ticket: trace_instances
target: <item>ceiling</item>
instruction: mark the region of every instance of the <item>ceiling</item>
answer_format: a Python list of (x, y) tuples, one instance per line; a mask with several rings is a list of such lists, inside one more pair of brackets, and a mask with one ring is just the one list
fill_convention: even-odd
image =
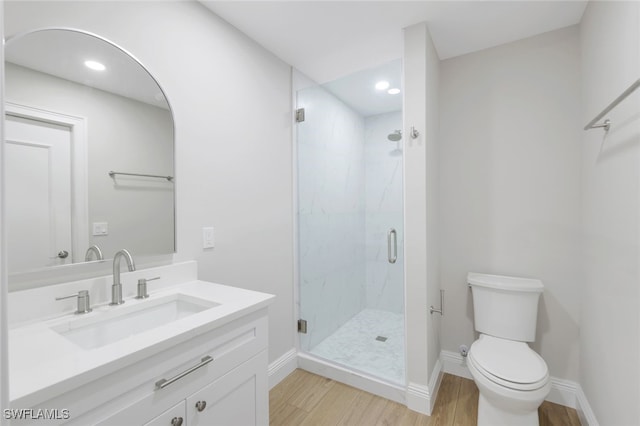
[[(513, 41), (578, 23), (586, 6), (586, 1), (335, 1), (290, 0), (286, 1), (202, 1), (204, 5), (285, 61), (318, 83), (324, 83), (325, 87), (362, 115), (367, 116), (401, 109), (402, 94), (392, 95), (372, 88), (378, 80), (388, 80), (394, 88), (401, 86), (402, 28), (427, 21), (439, 58), (445, 59)], [(118, 49), (96, 38), (67, 31), (34, 33), (7, 44), (6, 59), (17, 64), (166, 108), (166, 102), (160, 89), (137, 62), (128, 58)], [(99, 75), (82, 67), (70, 67), (71, 63), (79, 63), (91, 56), (109, 64), (109, 72)], [(58, 46), (70, 47), (68, 56)], [(122, 78), (123, 73), (132, 74), (127, 79)], [(134, 82), (123, 86), (122, 81)]]
[(586, 0), (564, 1), (359, 1), (313, 1), (309, 0), (287, 1), (222, 1), (200, 0), (205, 6), (286, 62), (319, 83), (325, 83), (358, 71), (385, 64), (402, 56), (402, 29), (420, 22), (427, 22), (434, 44), (441, 60), (495, 46), (579, 23), (587, 3)]
[[(356, 72), (324, 84), (323, 87), (332, 93), (350, 107), (364, 117), (401, 110), (403, 97), (402, 92), (402, 61), (398, 59), (380, 66)], [(389, 88), (397, 88), (399, 92), (391, 95), (387, 89), (376, 89), (376, 83), (383, 81), (389, 82)]]

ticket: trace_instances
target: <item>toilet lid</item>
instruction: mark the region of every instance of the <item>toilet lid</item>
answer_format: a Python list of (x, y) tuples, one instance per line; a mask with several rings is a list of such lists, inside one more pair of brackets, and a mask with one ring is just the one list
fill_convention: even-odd
[(533, 385), (548, 380), (548, 368), (542, 357), (531, 349), (526, 343), (508, 340), (482, 334), (479, 339), (474, 342), (469, 352), (469, 356), (473, 358), (474, 365), (480, 369), (489, 379), (492, 375), (496, 382), (506, 382), (516, 388), (529, 388)]

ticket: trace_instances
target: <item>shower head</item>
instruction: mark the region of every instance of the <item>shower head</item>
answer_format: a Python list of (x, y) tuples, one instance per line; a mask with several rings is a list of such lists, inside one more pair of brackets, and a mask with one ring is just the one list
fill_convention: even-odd
[(400, 130), (395, 130), (395, 131), (387, 136), (388, 140), (396, 143), (396, 148), (392, 150), (389, 154), (390, 155), (394, 157), (401, 156), (402, 156), (401, 142), (400, 141), (402, 138), (402, 131)]
[(395, 130), (395, 131), (387, 136), (388, 140), (391, 141), (396, 142), (401, 140), (402, 138), (402, 131), (400, 130)]

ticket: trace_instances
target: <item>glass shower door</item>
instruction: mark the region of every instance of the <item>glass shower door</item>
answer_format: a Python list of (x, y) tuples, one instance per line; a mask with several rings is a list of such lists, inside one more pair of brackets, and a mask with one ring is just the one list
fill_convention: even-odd
[(337, 100), (322, 87), (316, 86), (297, 92), (298, 108), (305, 108), (305, 121), (297, 124), (298, 144), (298, 204), (300, 295), (300, 314), (307, 322), (307, 334), (301, 336), (301, 349), (309, 351), (319, 344), (362, 309), (365, 301), (361, 295), (364, 288), (365, 276), (364, 212), (365, 204), (364, 194), (363, 135), (364, 128), (361, 118)]
[(297, 108), (304, 108), (304, 121), (297, 123), (298, 227), (300, 318), (306, 322), (306, 333), (300, 335), (300, 347), (302, 351), (339, 365), (398, 384), (404, 384), (404, 315), (402, 157), (401, 138), (402, 112), (397, 110), (367, 116), (349, 105), (325, 87), (313, 86), (297, 92)]

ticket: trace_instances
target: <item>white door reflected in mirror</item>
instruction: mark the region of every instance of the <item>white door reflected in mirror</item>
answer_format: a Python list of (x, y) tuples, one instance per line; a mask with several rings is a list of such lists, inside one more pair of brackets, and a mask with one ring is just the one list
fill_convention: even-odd
[(5, 171), (7, 180), (13, 183), (6, 188), (7, 231), (8, 245), (8, 267), (9, 271), (38, 269), (45, 265), (53, 266), (69, 263), (73, 260), (71, 221), (71, 133), (69, 128), (40, 121), (8, 115), (6, 121), (6, 149)]

